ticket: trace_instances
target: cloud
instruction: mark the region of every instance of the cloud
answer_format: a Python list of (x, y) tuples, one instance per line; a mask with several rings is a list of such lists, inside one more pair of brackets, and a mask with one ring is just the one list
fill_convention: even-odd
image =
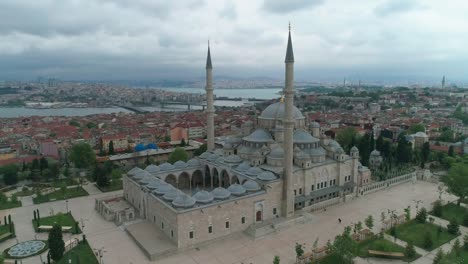
[(388, 0), (382, 4), (377, 6), (374, 10), (374, 13), (378, 16), (387, 16), (395, 14), (408, 12), (414, 10), (420, 10), (425, 8), (425, 6), (421, 4), (414, 0)]
[(295, 11), (302, 10), (313, 6), (317, 6), (321, 5), (324, 1), (325, 0), (286, 0), (288, 1), (280, 0), (265, 0), (263, 6), (263, 8), (267, 11), (272, 13), (283, 14), (289, 13)]

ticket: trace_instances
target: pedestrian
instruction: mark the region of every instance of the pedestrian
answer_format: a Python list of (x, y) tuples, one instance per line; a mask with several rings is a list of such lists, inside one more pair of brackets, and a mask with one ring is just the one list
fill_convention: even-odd
[(338, 218), (338, 222), (341, 224), (342, 221), (341, 218)]

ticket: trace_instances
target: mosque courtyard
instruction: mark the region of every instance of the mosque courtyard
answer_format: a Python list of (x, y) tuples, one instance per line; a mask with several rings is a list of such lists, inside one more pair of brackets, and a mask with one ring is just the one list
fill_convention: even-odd
[[(330, 207), (325, 211), (315, 212), (309, 215), (310, 220), (304, 224), (297, 224), (273, 234), (253, 240), (247, 235), (243, 233), (234, 234), (223, 239), (211, 243), (151, 262), (147, 258), (130, 236), (125, 232), (124, 228), (107, 221), (94, 209), (94, 198), (118, 195), (121, 191), (110, 193), (101, 193), (69, 200), (68, 206), (77, 220), (83, 219), (85, 226), (83, 230), (92, 248), (104, 249), (103, 263), (128, 264), (158, 263), (165, 264), (204, 264), (217, 263), (221, 264), (234, 263), (254, 264), (271, 263), (275, 254), (281, 257), (281, 263), (294, 263), (295, 259), (294, 246), (296, 242), (305, 244), (306, 251), (310, 250), (315, 240), (319, 239), (319, 246), (325, 245), (328, 240), (333, 240), (334, 236), (342, 232), (344, 227), (358, 221), (362, 221), (369, 215), (373, 215), (375, 224), (374, 230), (380, 229), (380, 213), (384, 211), (396, 209), (401, 214), (404, 207), (411, 205), (413, 215), (415, 211), (415, 200), (421, 200), (422, 207), (431, 208), (430, 204), (438, 198), (437, 184), (420, 181), (400, 185), (351, 200), (336, 206)], [(32, 228), (31, 222), (33, 210), (37, 208), (45, 215), (52, 211), (56, 212), (66, 212), (66, 203), (62, 201), (53, 202), (0, 211), (1, 218), (6, 214), (11, 214), (15, 222), (18, 242), (35, 239), (35, 234)], [(0, 251), (16, 243), (15, 238), (0, 244)], [(40, 256), (24, 259), (22, 263), (39, 263)], [(37, 239), (46, 239), (46, 233), (38, 233)], [(443, 199), (454, 200), (454, 197), (444, 194)], [(74, 235), (65, 235), (64, 239), (69, 239)], [(342, 218), (342, 224), (338, 223), (338, 218)]]

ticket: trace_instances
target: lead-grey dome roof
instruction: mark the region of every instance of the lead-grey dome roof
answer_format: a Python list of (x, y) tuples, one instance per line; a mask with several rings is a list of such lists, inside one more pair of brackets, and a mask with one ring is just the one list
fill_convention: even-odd
[(197, 159), (190, 159), (188, 162), (187, 160), (187, 164), (190, 166), (198, 166), (200, 165), (200, 161)]
[(162, 183), (161, 180), (158, 179), (153, 177), (150, 181), (148, 185), (146, 186), (150, 189), (154, 189), (153, 190), (157, 188)]
[(172, 205), (178, 208), (189, 208), (195, 205), (196, 201), (194, 198), (190, 197), (187, 195), (182, 193), (178, 196), (172, 201)]
[(298, 129), (294, 131), (293, 140), (294, 143), (300, 143), (305, 144), (319, 142), (320, 140), (314, 137), (308, 132), (302, 129)]
[(193, 197), (196, 201), (196, 202), (205, 204), (206, 203), (212, 202), (214, 198), (212, 194), (210, 192), (204, 190), (197, 192)]
[(161, 164), (159, 167), (161, 171), (165, 171), (174, 169), (175, 167), (171, 164), (166, 162), (166, 163)]
[(260, 184), (259, 186), (258, 182), (251, 180), (247, 180), (247, 181), (243, 183), (243, 187), (249, 192), (253, 192), (257, 191), (261, 189)]
[(133, 177), (138, 181), (143, 179), (144, 177), (148, 177), (152, 176), (152, 174), (144, 170), (140, 170), (142, 171), (136, 173)]
[(231, 194), (235, 196), (239, 196), (243, 194), (245, 194), (246, 190), (242, 185), (238, 184), (231, 184), (227, 189)]
[(235, 168), (235, 170), (242, 172), (244, 172), (248, 170), (249, 168), (250, 170), (250, 166), (248, 162), (244, 162), (242, 163)]
[(380, 152), (378, 150), (374, 149), (370, 154), (372, 156), (380, 156)]
[(225, 158), (225, 162), (230, 163), (238, 163), (242, 162), (242, 160), (239, 156), (235, 155), (229, 155), (229, 156)]
[(264, 171), (258, 167), (252, 167), (246, 171), (246, 174), (250, 176), (256, 176)]
[(144, 169), (147, 171), (152, 174), (155, 174), (159, 172), (160, 171), (159, 167), (153, 164), (149, 165)]
[(207, 160), (212, 161), (216, 161), (219, 156), (218, 154), (210, 154), (207, 159)]
[(127, 175), (133, 176), (137, 174), (138, 173), (143, 171), (144, 170), (138, 167), (135, 167), (133, 168), (127, 172)]
[(358, 148), (355, 146), (353, 146), (350, 151), (353, 152), (359, 152)]
[(243, 140), (250, 142), (261, 143), (273, 142), (273, 139), (270, 133), (267, 131), (261, 128), (259, 128), (257, 129), (249, 135), (243, 138)]
[(265, 171), (263, 172), (258, 175), (257, 174), (257, 179), (264, 181), (268, 181), (275, 180), (278, 178), (271, 172), (269, 171)]
[(272, 150), (269, 155), (269, 157), (275, 158), (279, 159), (284, 157), (284, 149), (280, 146), (278, 146)]
[(215, 200), (216, 199), (223, 200), (229, 198), (231, 194), (227, 189), (221, 187), (217, 187), (211, 192), (213, 195)]
[(173, 188), (173, 189), (165, 193), (162, 198), (165, 200), (170, 201), (174, 200), (175, 198), (181, 194), (181, 191), (177, 189)]
[(142, 179), (138, 180), (141, 184), (145, 185), (150, 183), (151, 179), (152, 179), (155, 177), (151, 175), (145, 175)]
[(186, 162), (180, 160), (178, 161), (177, 161), (173, 164), (175, 168), (184, 168), (188, 166)]
[(202, 153), (199, 157), (202, 159), (207, 159), (210, 155), (210, 153), (209, 152), (206, 152)]
[(158, 195), (163, 195), (168, 192), (175, 188), (171, 185), (167, 183), (164, 182), (157, 186), (156, 189), (152, 192)]
[[(277, 102), (270, 105), (263, 111), (259, 117), (261, 119), (265, 119), (284, 120), (285, 118), (285, 103), (283, 102)], [(296, 119), (303, 119), (305, 118), (299, 110), (294, 105), (293, 108), (293, 118)]]

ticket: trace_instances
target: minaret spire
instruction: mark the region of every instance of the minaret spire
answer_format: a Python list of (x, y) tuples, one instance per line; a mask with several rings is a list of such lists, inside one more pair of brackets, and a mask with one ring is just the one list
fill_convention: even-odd
[(208, 43), (208, 48), (206, 64), (206, 87), (207, 115), (207, 151), (214, 151), (215, 146), (214, 141), (215, 134), (214, 131), (214, 108), (213, 89), (212, 66), (209, 40)]
[(294, 213), (295, 204), (294, 191), (293, 151), (293, 144), (294, 122), (293, 114), (294, 100), (294, 59), (291, 36), (291, 28), (289, 23), (289, 28), (288, 41), (285, 62), (285, 85), (284, 92), (285, 114), (283, 123), (284, 125), (284, 136), (283, 147), (285, 155), (284, 160), (283, 198), (282, 215), (286, 217), (292, 217)]

